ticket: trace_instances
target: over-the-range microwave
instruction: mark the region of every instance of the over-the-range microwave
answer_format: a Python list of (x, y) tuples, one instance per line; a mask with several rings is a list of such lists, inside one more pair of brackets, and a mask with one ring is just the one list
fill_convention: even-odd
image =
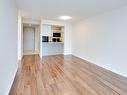
[(61, 33), (53, 33), (53, 37), (61, 37)]

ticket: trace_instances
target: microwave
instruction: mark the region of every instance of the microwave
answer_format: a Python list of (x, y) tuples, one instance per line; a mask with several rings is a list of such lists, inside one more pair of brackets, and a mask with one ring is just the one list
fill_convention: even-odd
[(61, 33), (53, 33), (53, 37), (61, 37)]

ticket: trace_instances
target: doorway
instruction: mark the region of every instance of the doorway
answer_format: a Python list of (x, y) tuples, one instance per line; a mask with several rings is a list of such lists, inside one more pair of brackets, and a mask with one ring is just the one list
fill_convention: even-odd
[(39, 26), (38, 25), (30, 24), (23, 24), (23, 55), (30, 55), (35, 54), (39, 54), (39, 36), (40, 38), (39, 33), (39, 29), (38, 31)]
[(35, 49), (35, 28), (31, 27), (24, 27), (24, 31), (23, 36), (24, 37), (23, 41), (24, 45), (23, 44), (24, 48), (23, 46), (24, 49), (24, 52), (30, 51), (34, 51)]

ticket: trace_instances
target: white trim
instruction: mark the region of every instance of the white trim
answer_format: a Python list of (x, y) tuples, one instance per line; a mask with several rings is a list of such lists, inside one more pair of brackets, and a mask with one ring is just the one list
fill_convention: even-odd
[(30, 55), (39, 54), (39, 51), (26, 51), (28, 52), (24, 52), (23, 55)]
[(18, 60), (21, 60), (22, 56), (22, 17), (20, 16), (18, 16)]
[(69, 55), (73, 54), (69, 51), (64, 51), (63, 55), (64, 54), (65, 55)]
[(2, 95), (9, 95), (9, 93), (11, 89), (13, 82), (15, 78), (18, 67), (18, 63), (17, 65), (11, 78), (8, 86), (4, 94)]
[(76, 54), (72, 54), (72, 55), (84, 60), (90, 63), (98, 66), (112, 72), (125, 78), (127, 78), (127, 75), (125, 74), (120, 73), (110, 68), (111, 67), (104, 66), (97, 64), (94, 62), (86, 58), (84, 58)]

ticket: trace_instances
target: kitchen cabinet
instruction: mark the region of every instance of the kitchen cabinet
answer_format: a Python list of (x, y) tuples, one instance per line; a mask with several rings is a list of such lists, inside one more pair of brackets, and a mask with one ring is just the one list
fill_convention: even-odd
[(42, 35), (45, 36), (52, 36), (52, 32), (51, 25), (48, 25), (44, 24), (43, 26), (43, 30)]

